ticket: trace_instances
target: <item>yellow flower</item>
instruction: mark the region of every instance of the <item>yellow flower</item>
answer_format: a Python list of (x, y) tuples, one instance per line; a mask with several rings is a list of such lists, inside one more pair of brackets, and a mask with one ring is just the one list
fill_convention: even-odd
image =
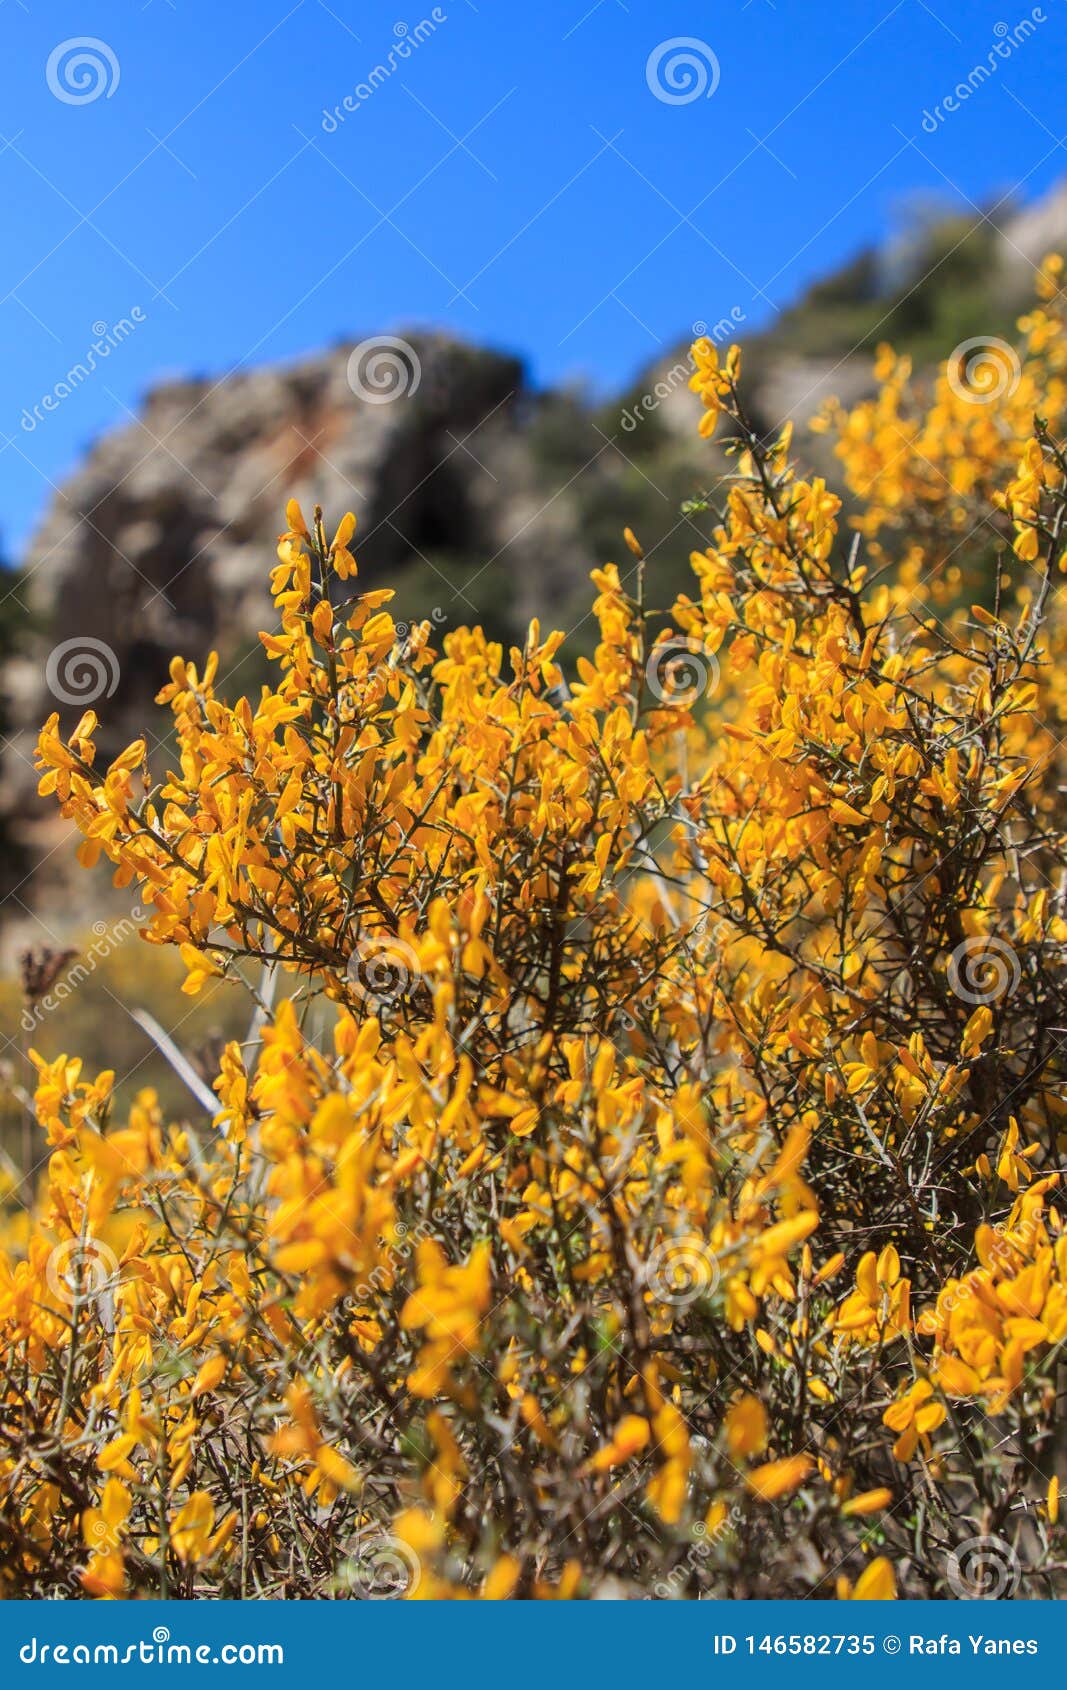
[(766, 1446), (768, 1433), (768, 1422), (765, 1407), (758, 1397), (747, 1394), (734, 1403), (727, 1412), (724, 1422), (728, 1449), (731, 1459), (736, 1461), (760, 1454)]
[[(592, 571), (590, 639), (576, 652), (535, 620), (509, 649), (478, 627), (393, 622), (389, 588), (357, 593), (353, 514), (333, 526), (290, 500), (269, 577), (273, 609), (256, 690), (229, 698), (218, 655), (173, 658), (158, 697), (172, 718), (167, 755), (155, 731), (107, 761), (114, 724), (48, 717), (36, 747), (41, 792), (132, 903), (151, 958), (170, 959), (220, 1028), (218, 1075), (205, 1087), (174, 1015), (167, 1053), (188, 1093), (178, 1112), (49, 1044), (47, 956), (22, 962), (38, 1142), (48, 1161), (30, 1180), (0, 1176), (0, 1508), (15, 1549), (0, 1561), (0, 1594), (143, 1597), (182, 1575), (199, 1593), (321, 1599), (385, 1585), (426, 1600), (713, 1594), (754, 1588), (820, 1595), (819, 1566), (863, 1566), (873, 1527), (885, 1552), (837, 1589), (854, 1600), (907, 1597), (947, 1594), (928, 1520), (892, 1504), (887, 1449), (965, 1519), (982, 1515), (974, 1478), (1019, 1438), (1052, 1448), (1067, 1311), (1067, 1241), (1059, 1176), (1067, 1119), (1054, 986), (1067, 935), (1058, 889), (1066, 856), (1067, 616), (1051, 584), (1067, 522), (1067, 313), (1062, 264), (1047, 263), (1000, 382), (960, 347), (925, 380), (890, 346), (877, 349), (873, 392), (821, 419), (842, 488), (793, 464), (790, 428), (765, 439), (746, 413), (738, 355), (702, 338), (692, 351), (701, 433), (729, 435), (685, 591), (665, 603), (653, 558), (620, 519), (625, 563)], [(998, 550), (1006, 560), (988, 605), (967, 609)], [(975, 1450), (935, 1436), (961, 1413)], [(1056, 1480), (1045, 1501), (1046, 1533), (1059, 1529)]]
[(206, 1491), (198, 1490), (193, 1493), (170, 1522), (170, 1537), (175, 1553), (183, 1563), (195, 1563), (206, 1556), (214, 1524), (214, 1509), (210, 1495)]
[(878, 1487), (850, 1498), (842, 1504), (841, 1513), (847, 1517), (860, 1516), (881, 1512), (890, 1505), (893, 1499), (893, 1492), (884, 1487)]
[(840, 1579), (838, 1585), (838, 1597), (855, 1600), (894, 1600), (897, 1595), (895, 1575), (891, 1562), (886, 1557), (877, 1557), (869, 1563), (852, 1588), (847, 1579)]
[(796, 1489), (809, 1476), (815, 1465), (814, 1458), (802, 1453), (767, 1462), (751, 1470), (746, 1477), (748, 1487), (760, 1500), (771, 1501)]
[(948, 1413), (943, 1403), (934, 1398), (934, 1385), (925, 1378), (915, 1382), (903, 1396), (884, 1411), (883, 1423), (898, 1435), (892, 1451), (897, 1461), (906, 1462), (911, 1459), (921, 1439), (927, 1455), (930, 1449), (929, 1434), (942, 1425)]
[(616, 1428), (610, 1443), (596, 1452), (587, 1463), (589, 1470), (597, 1472), (605, 1471), (624, 1463), (643, 1451), (648, 1444), (651, 1433), (649, 1422), (641, 1416), (630, 1415), (623, 1418)]

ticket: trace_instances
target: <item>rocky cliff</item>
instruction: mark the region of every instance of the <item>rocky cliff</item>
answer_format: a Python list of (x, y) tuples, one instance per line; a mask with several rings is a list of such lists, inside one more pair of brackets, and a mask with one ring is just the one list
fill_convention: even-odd
[[(63, 914), (66, 877), (62, 829), (36, 798), (31, 751), (38, 725), (55, 708), (69, 724), (91, 697), (107, 726), (101, 752), (118, 749), (146, 725), (165, 735), (167, 722), (152, 702), (175, 650), (196, 658), (217, 647), (230, 692), (254, 687), (265, 668), (255, 633), (270, 618), (265, 582), (287, 497), (322, 506), (331, 518), (354, 509), (361, 583), (396, 587), (395, 617), (404, 622), (431, 615), (439, 628), (477, 619), (502, 638), (520, 637), (531, 615), (573, 628), (573, 650), (591, 644), (586, 576), (594, 564), (619, 555), (621, 526), (631, 523), (647, 548), (657, 603), (668, 603), (704, 530), (679, 507), (713, 480), (714, 462), (695, 439), (685, 346), (658, 360), (618, 401), (594, 404), (580, 393), (532, 391), (519, 358), (436, 334), (408, 332), (335, 348), (296, 363), (210, 380), (171, 382), (148, 393), (137, 421), (102, 438), (56, 496), (23, 561), (33, 630), (3, 667), (9, 737), (0, 768), (0, 824), (35, 874), (27, 901)], [(1010, 332), (1012, 312), (1027, 299), (1031, 257), (1065, 236), (1067, 196), (1061, 191), (996, 233), (987, 225), (942, 218), (890, 264), (885, 253), (869, 253), (813, 289), (770, 330), (745, 342), (751, 407), (761, 429), (808, 417), (830, 390), (850, 400), (866, 389), (873, 345), (888, 337), (924, 356), (942, 355), (967, 334)], [(715, 325), (715, 337), (745, 339), (744, 325)]]

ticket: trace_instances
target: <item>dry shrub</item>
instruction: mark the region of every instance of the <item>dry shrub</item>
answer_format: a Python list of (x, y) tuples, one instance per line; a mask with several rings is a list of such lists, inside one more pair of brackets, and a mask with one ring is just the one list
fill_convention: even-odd
[(202, 1097), (172, 1123), (149, 1092), (117, 1119), (109, 1072), (90, 1078), (73, 1059), (38, 1060), (37, 1116), (50, 1144), (46, 1189), (0, 1261), (0, 1575), (8, 1594), (481, 1597), (1052, 1594), (1061, 1585), (1059, 1350), (1067, 1329), (1067, 1248), (1057, 1202), (1065, 1104), (1063, 719), (1064, 331), (1059, 264), (1050, 261), (1018, 351), (994, 345), (984, 366), (956, 353), (924, 396), (887, 349), (872, 402), (824, 416), (858, 512), (847, 526), (834, 492), (790, 467), (788, 438), (756, 439), (738, 393), (739, 360), (698, 342), (692, 384), (731, 458), (717, 527), (666, 633), (650, 638), (652, 565), (628, 531), (629, 565), (596, 570), (597, 655), (569, 672), (555, 633), (505, 653), (475, 629), (397, 636), (384, 592), (357, 594), (350, 516), (333, 535), (290, 504), (273, 577), (275, 686), (228, 706), (215, 692), (215, 668), (174, 659), (168, 686), (181, 764), (150, 772), (141, 741), (99, 770), (91, 712), (64, 741), (53, 717), (39, 738), (43, 785), (146, 910), (145, 940), (180, 948), (190, 994), (218, 976), (247, 986), (253, 1025), (222, 1057), (215, 1118)]

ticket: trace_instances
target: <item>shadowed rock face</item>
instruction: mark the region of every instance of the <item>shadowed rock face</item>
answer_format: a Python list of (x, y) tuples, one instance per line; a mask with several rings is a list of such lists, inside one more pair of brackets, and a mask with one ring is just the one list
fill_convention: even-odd
[[(267, 582), (287, 498), (296, 496), (307, 514), (320, 503), (329, 523), (354, 510), (360, 586), (394, 586), (393, 615), (402, 623), (433, 615), (439, 639), (450, 626), (481, 621), (497, 638), (520, 639), (532, 615), (552, 615), (576, 592), (585, 599), (588, 570), (601, 560), (586, 534), (588, 499), (606, 506), (627, 459), (594, 423), (595, 412), (576, 398), (531, 392), (520, 360), (431, 333), (404, 337), (415, 356), (399, 372), (400, 391), (390, 398), (388, 372), (360, 364), (353, 372), (348, 345), (292, 365), (160, 386), (148, 395), (138, 419), (101, 439), (56, 496), (26, 555), (21, 593), (34, 628), (3, 668), (9, 735), (0, 766), (0, 821), (31, 867), (49, 856), (67, 830), (36, 794), (33, 748), (40, 723), (55, 709), (68, 729), (90, 703), (100, 716), (100, 760), (113, 756), (147, 727), (165, 737), (170, 718), (153, 703), (175, 651), (199, 661), (216, 648), (228, 693), (255, 692), (269, 669), (256, 635), (272, 618)], [(535, 439), (555, 405), (565, 413), (564, 431), (539, 450)], [(34, 901), (65, 877), (62, 850), (47, 874), (34, 877)], [(677, 500), (658, 493), (666, 528), (676, 519)], [(5, 865), (9, 886), (23, 871), (11, 861)]]
[(347, 347), (295, 365), (208, 381), (170, 383), (151, 392), (137, 421), (103, 438), (57, 495), (29, 550), (23, 594), (39, 631), (5, 674), (14, 736), (4, 772), (4, 809), (27, 801), (33, 784), (28, 762), (37, 725), (57, 707), (64, 724), (77, 719), (81, 706), (60, 693), (93, 690), (73, 672), (57, 697), (45, 676), (49, 654), (66, 641), (102, 642), (110, 649), (109, 688), (96, 703), (104, 726), (102, 752), (121, 744), (150, 707), (176, 649), (197, 658), (212, 647), (231, 665), (249, 651), (270, 617), (267, 577), (287, 498), (296, 495), (308, 511), (319, 502), (333, 521), (350, 508), (358, 515), (361, 582), (400, 584), (411, 565), (421, 565), (420, 612), (432, 581), (446, 621), (458, 622), (472, 612), (457, 594), (463, 571), (499, 551), (506, 562), (516, 614), (529, 593), (528, 565), (534, 541), (516, 533), (524, 457), (514, 449), (525, 402), (523, 369), (518, 360), (435, 336), (411, 337), (422, 370), (416, 391), (380, 404), (359, 399), (349, 384)]

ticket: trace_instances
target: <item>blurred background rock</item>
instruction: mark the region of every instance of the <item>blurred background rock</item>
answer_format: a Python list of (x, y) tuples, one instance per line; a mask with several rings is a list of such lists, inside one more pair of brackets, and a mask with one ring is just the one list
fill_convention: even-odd
[[(910, 206), (899, 237), (828, 276), (757, 336), (735, 317), (696, 324), (615, 398), (603, 402), (578, 389), (533, 391), (516, 352), (468, 344), (444, 334), (402, 331), (421, 368), (417, 388), (390, 404), (366, 403), (349, 380), (351, 341), (289, 366), (263, 368), (220, 381), (196, 376), (149, 391), (135, 421), (99, 439), (56, 495), (18, 568), (0, 610), (3, 751), (0, 758), (0, 1016), (4, 1073), (0, 1140), (17, 1158), (28, 1043), (46, 1054), (105, 1051), (126, 1093), (150, 1083), (180, 1110), (187, 1093), (128, 1009), (148, 1009), (206, 1071), (221, 1039), (241, 1034), (241, 1008), (222, 986), (193, 1001), (177, 993), (180, 964), (136, 939), (127, 895), (110, 889), (108, 871), (80, 871), (69, 832), (53, 805), (38, 800), (32, 754), (38, 726), (57, 705), (45, 676), (49, 655), (68, 639), (102, 640), (116, 657), (115, 690), (97, 703), (103, 759), (147, 729), (157, 766), (169, 749), (168, 715), (153, 703), (174, 651), (197, 660), (217, 648), (226, 693), (255, 692), (267, 669), (256, 631), (271, 622), (266, 583), (286, 498), (322, 505), (331, 521), (354, 509), (361, 585), (394, 587), (396, 621), (434, 620), (438, 640), (450, 627), (478, 621), (503, 642), (520, 641), (531, 616), (568, 629), (570, 660), (594, 644), (587, 573), (598, 563), (627, 559), (620, 528), (628, 522), (647, 549), (650, 599), (660, 609), (689, 581), (688, 553), (707, 543), (708, 519), (682, 514), (682, 505), (712, 488), (723, 461), (695, 438), (696, 406), (687, 388), (692, 332), (741, 343), (751, 415), (761, 432), (795, 419), (798, 454), (836, 481), (826, 444), (801, 426), (831, 393), (850, 403), (871, 389), (871, 354), (881, 340), (910, 353), (921, 371), (970, 336), (1011, 335), (1016, 315), (1031, 300), (1032, 264), (1067, 241), (1067, 186), (994, 226), (923, 202)], [(68, 988), (47, 1012), (26, 1003), (25, 953)], [(79, 717), (79, 706), (58, 704), (65, 728)]]

